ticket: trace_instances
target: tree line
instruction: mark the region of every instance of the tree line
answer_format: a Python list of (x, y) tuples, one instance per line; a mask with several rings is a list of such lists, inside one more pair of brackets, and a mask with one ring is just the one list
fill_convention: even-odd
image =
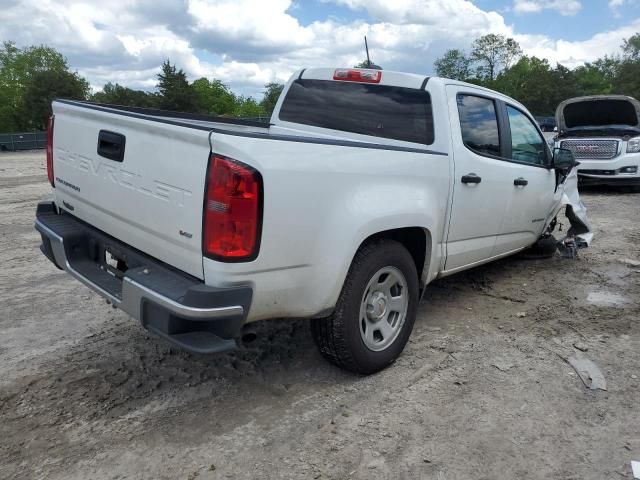
[(258, 101), (251, 97), (235, 94), (221, 80), (202, 78), (189, 82), (184, 71), (165, 60), (157, 77), (156, 91), (135, 90), (115, 83), (107, 83), (100, 91), (93, 93), (87, 80), (71, 70), (67, 60), (61, 53), (48, 46), (32, 46), (20, 49), (12, 42), (4, 42), (0, 47), (0, 133), (39, 130), (45, 129), (50, 112), (51, 101), (56, 98), (83, 100), (116, 105), (145, 107), (176, 111), (239, 117), (261, 117), (270, 115), (284, 85), (276, 83), (266, 83), (262, 99)]
[(465, 81), (493, 89), (516, 99), (526, 106), (536, 116), (554, 116), (557, 105), (563, 100), (573, 97), (586, 95), (617, 94), (627, 95), (640, 99), (640, 32), (628, 38), (624, 40), (618, 53), (605, 56), (594, 61), (572, 69), (559, 64), (552, 66), (547, 59), (524, 55), (520, 46), (515, 40), (501, 35), (489, 34), (476, 39), (473, 43), (469, 52), (458, 49), (451, 49), (435, 61), (434, 65), (438, 76)]
[[(236, 94), (220, 80), (204, 78), (189, 82), (184, 71), (166, 60), (157, 76), (157, 85), (154, 91), (135, 90), (115, 83), (107, 83), (101, 91), (93, 93), (87, 80), (71, 70), (66, 58), (53, 48), (41, 45), (19, 48), (12, 42), (4, 42), (0, 47), (0, 132), (41, 130), (45, 128), (52, 99), (61, 98), (84, 100), (117, 105), (146, 107), (205, 114), (244, 117), (269, 116), (283, 88), (281, 83), (266, 83), (262, 99), (258, 101), (251, 97)], [(552, 116), (556, 107), (562, 100), (576, 96), (613, 93), (629, 95), (640, 99), (640, 32), (623, 41), (620, 52), (602, 57), (593, 62), (571, 69), (559, 64), (552, 66), (548, 60), (524, 55), (521, 48), (515, 40), (501, 35), (491, 34), (480, 37), (473, 42), (469, 53), (459, 49), (450, 49), (433, 63), (439, 76), (466, 81), (493, 89), (519, 100), (535, 115)], [(365, 61), (356, 67), (366, 67)]]
[(156, 108), (167, 110), (226, 116), (243, 117), (260, 117), (269, 115), (273, 109), (283, 86), (277, 83), (266, 83), (262, 100), (258, 102), (254, 98), (233, 93), (228, 86), (218, 79), (208, 79), (203, 77), (189, 83), (183, 70), (178, 68), (167, 60), (162, 64), (161, 71), (157, 76), (156, 91), (152, 92), (131, 89), (117, 84), (107, 83), (101, 91), (91, 95), (90, 100), (99, 103)]

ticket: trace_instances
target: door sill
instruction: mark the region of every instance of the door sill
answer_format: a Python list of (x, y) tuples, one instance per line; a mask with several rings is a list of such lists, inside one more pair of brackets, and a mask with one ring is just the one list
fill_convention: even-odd
[(465, 270), (479, 266), (514, 254), (519, 252), (529, 247), (519, 247), (519, 248), (497, 255), (489, 257), (485, 259), (468, 264), (448, 270), (445, 270), (439, 273), (436, 278), (440, 278), (448, 276), (459, 272)]

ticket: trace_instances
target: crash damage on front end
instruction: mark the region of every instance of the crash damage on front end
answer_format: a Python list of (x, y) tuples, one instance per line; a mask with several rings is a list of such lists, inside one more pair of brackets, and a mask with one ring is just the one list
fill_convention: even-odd
[(557, 244), (557, 248), (564, 257), (571, 258), (576, 258), (578, 250), (589, 246), (593, 239), (593, 233), (587, 217), (587, 208), (581, 200), (578, 189), (578, 172), (577, 167), (574, 167), (565, 179), (561, 205), (565, 207), (565, 215), (569, 222), (570, 226), (565, 235)]
[[(581, 200), (578, 189), (578, 178), (577, 171), (578, 161), (572, 168), (557, 172), (558, 178), (558, 192), (557, 203), (549, 215), (549, 220), (541, 237), (528, 251), (524, 253), (525, 258), (545, 258), (553, 256), (557, 250), (565, 258), (577, 259), (578, 250), (589, 247), (594, 236), (587, 214), (587, 208)], [(554, 234), (563, 234), (559, 241)], [(565, 227), (567, 221), (569, 226)]]

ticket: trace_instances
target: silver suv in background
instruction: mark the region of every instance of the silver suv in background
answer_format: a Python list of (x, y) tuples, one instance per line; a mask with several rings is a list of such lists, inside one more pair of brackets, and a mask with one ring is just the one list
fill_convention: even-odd
[(558, 127), (558, 134), (555, 138), (555, 146), (572, 151), (576, 160), (581, 163), (578, 168), (579, 182), (583, 185), (631, 186), (635, 190), (640, 191), (640, 102), (632, 97), (617, 95), (602, 95), (572, 98), (564, 101), (556, 109), (556, 119)]

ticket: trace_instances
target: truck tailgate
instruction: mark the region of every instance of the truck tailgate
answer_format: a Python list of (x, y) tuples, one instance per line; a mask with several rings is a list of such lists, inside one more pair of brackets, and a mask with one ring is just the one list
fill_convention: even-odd
[[(56, 204), (78, 218), (116, 238), (162, 261), (198, 278), (203, 279), (201, 238), (204, 186), (209, 153), (208, 132), (209, 128), (203, 125), (178, 125), (174, 122), (158, 122), (140, 115), (130, 115), (54, 101), (53, 110), (55, 116), (53, 148)], [(124, 148), (122, 160), (118, 159), (118, 148)]]

